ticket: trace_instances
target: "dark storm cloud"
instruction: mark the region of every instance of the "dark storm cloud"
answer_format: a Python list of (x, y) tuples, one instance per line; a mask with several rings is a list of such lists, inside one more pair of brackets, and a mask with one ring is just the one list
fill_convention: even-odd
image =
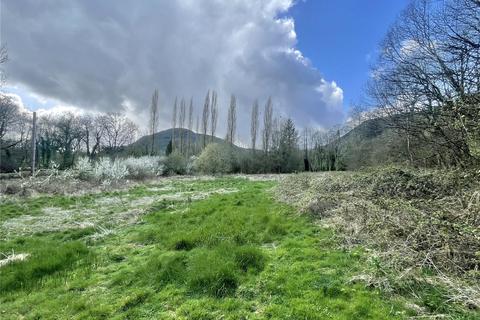
[(6, 68), (9, 83), (23, 85), (34, 93), (89, 110), (117, 111), (127, 108), (140, 122), (145, 116), (150, 96), (154, 88), (158, 87), (165, 120), (171, 118), (167, 115), (176, 96), (193, 97), (199, 109), (207, 89), (215, 89), (219, 92), (221, 112), (225, 113), (230, 93), (235, 93), (239, 99), (239, 121), (241, 129), (247, 127), (247, 117), (252, 101), (256, 98), (263, 102), (270, 94), (274, 99), (276, 109), (285, 116), (290, 116), (300, 125), (329, 125), (340, 120), (342, 116), (342, 92), (335, 83), (326, 81), (295, 48), (296, 39), (293, 20), (277, 18), (278, 14), (286, 11), (292, 6), (292, 0), (247, 1), (243, 0), (126, 1), (4, 0), (2, 16), (3, 41), (7, 41), (10, 60)]

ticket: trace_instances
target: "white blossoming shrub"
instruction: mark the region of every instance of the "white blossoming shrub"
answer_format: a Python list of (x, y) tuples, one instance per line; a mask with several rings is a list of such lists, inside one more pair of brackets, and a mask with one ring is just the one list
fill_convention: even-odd
[(113, 160), (107, 157), (100, 158), (98, 161), (92, 161), (85, 157), (78, 159), (74, 168), (77, 178), (84, 180), (92, 180), (109, 184), (128, 178), (133, 179), (140, 179), (158, 176), (163, 174), (165, 165), (162, 163), (165, 161), (164, 157), (145, 156), (137, 158), (132, 157), (124, 158), (120, 158)]
[(93, 167), (90, 161), (87, 157), (82, 157), (77, 160), (74, 169), (76, 171), (77, 175), (78, 178), (84, 180), (88, 180), (93, 178)]
[(114, 182), (117, 182), (126, 178), (129, 173), (127, 168), (125, 164), (121, 161), (113, 161), (106, 157), (101, 157), (99, 161), (95, 163), (93, 172), (95, 180), (100, 181), (105, 184), (110, 184)]
[(188, 159), (186, 167), (186, 174), (191, 175), (195, 173), (195, 162), (197, 161), (198, 157), (194, 155)]
[(137, 158), (133, 157), (129, 157), (124, 159), (116, 159), (124, 163), (128, 170), (128, 177), (134, 179), (140, 179), (162, 175), (164, 166), (162, 163), (164, 161), (163, 157), (149, 156), (145, 156)]

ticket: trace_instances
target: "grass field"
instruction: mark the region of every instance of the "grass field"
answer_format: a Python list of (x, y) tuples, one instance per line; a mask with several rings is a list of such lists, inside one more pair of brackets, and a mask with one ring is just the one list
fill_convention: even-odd
[(3, 198), (0, 207), (0, 250), (4, 263), (0, 268), (0, 319), (401, 319), (415, 315), (415, 311), (405, 307), (405, 302), (350, 280), (366, 267), (366, 254), (360, 249), (347, 251), (338, 249), (331, 230), (319, 226), (307, 216), (301, 215), (293, 208), (274, 201), (271, 190), (276, 181), (254, 181), (238, 178), (163, 180), (122, 191), (75, 196), (42, 196), (27, 198)]

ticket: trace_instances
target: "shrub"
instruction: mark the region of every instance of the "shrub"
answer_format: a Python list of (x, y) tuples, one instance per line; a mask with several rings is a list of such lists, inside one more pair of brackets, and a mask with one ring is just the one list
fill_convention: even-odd
[(185, 158), (183, 155), (176, 151), (174, 151), (174, 152), (167, 156), (164, 163), (164, 171), (163, 173), (168, 175), (177, 174), (182, 175), (186, 173), (187, 169), (187, 163)]
[(190, 175), (195, 173), (195, 162), (197, 161), (198, 157), (194, 155), (188, 159), (186, 167), (186, 174), (188, 174)]
[(122, 180), (126, 178), (137, 179), (142, 179), (150, 177), (154, 177), (162, 174), (164, 170), (164, 166), (161, 162), (165, 160), (160, 157), (147, 156), (137, 158), (133, 157), (123, 158), (118, 158), (112, 161), (109, 157), (104, 157), (95, 162), (85, 157), (79, 158), (76, 163), (74, 169), (74, 176), (82, 180), (91, 180), (108, 184)]
[(129, 157), (124, 159), (118, 159), (115, 161), (122, 161), (127, 168), (128, 172), (128, 177), (134, 179), (142, 179), (150, 177), (154, 177), (163, 174), (164, 167), (161, 162), (164, 161), (163, 157), (149, 156), (145, 156), (137, 158), (133, 157)]
[(78, 178), (82, 180), (88, 180), (92, 178), (93, 178), (93, 168), (92, 163), (91, 163), (89, 158), (85, 157), (80, 157), (77, 161), (74, 168), (76, 170)]
[(202, 173), (209, 174), (221, 174), (232, 173), (235, 161), (232, 148), (228, 146), (217, 144), (209, 144), (202, 152), (198, 158), (195, 162), (195, 167), (197, 171)]
[(120, 161), (112, 161), (106, 157), (102, 157), (95, 165), (93, 171), (95, 179), (99, 181), (103, 181), (104, 184), (109, 184), (113, 182), (115, 183), (126, 178), (128, 175), (128, 170), (126, 166)]

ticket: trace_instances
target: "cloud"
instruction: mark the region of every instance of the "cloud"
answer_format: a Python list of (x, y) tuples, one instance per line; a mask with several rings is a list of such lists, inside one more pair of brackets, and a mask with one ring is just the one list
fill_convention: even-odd
[(247, 133), (249, 111), (254, 98), (264, 102), (269, 96), (273, 96), (275, 109), (282, 115), (291, 117), (300, 125), (328, 126), (341, 120), (343, 99), (342, 90), (334, 82), (326, 81), (296, 47), (297, 40), (293, 19), (284, 17), (294, 4), (294, 0), (202, 0), (165, 1), (63, 0), (4, 0), (3, 25), (4, 39), (8, 44), (10, 59), (6, 67), (8, 84), (24, 86), (36, 96), (60, 101), (64, 104), (88, 110), (115, 111), (126, 110), (140, 124), (145, 122), (149, 101), (154, 88), (159, 88), (162, 111), (163, 127), (169, 126), (171, 107), (176, 96), (193, 99), (198, 112), (208, 89), (215, 89), (219, 93), (220, 125), (222, 129), (230, 94), (235, 93), (238, 99), (240, 133)]

